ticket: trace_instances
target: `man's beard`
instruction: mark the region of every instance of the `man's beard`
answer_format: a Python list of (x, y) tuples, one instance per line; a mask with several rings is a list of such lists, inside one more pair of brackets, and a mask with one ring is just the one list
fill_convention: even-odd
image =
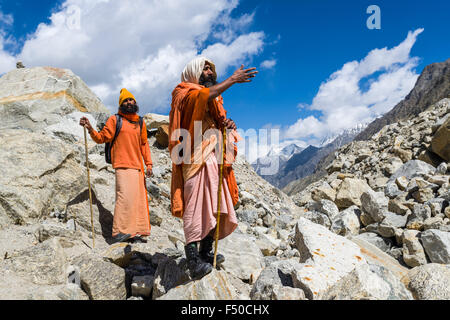
[(208, 88), (217, 84), (217, 81), (215, 80), (213, 75), (206, 77), (202, 74), (199, 80), (199, 84), (204, 86)]
[(125, 114), (130, 114), (137, 113), (139, 110), (139, 106), (137, 104), (131, 105), (126, 105), (122, 104), (124, 105), (120, 106), (120, 111), (124, 113)]

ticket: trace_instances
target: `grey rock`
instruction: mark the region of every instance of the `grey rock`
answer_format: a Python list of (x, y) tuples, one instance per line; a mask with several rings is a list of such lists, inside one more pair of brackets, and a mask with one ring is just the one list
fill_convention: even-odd
[(294, 219), (289, 215), (283, 215), (275, 217), (275, 225), (279, 231), (281, 228), (281, 230), (290, 229), (293, 223), (294, 223)]
[(256, 222), (259, 216), (257, 211), (249, 210), (242, 210), (244, 211), (240, 211), (238, 215), (239, 220), (245, 222), (251, 226), (257, 225), (256, 224)]
[(271, 300), (274, 293), (274, 289), (285, 287), (289, 287), (293, 288), (293, 281), (291, 275), (292, 272), (298, 264), (298, 262), (291, 260), (285, 261), (279, 261), (275, 262), (264, 268), (259, 276), (253, 285), (251, 291), (250, 296), (252, 300)]
[(390, 177), (389, 182), (393, 182), (399, 177), (404, 176), (409, 180), (413, 178), (429, 174), (434, 174), (435, 168), (429, 164), (424, 162), (420, 160), (411, 160), (404, 164)]
[(223, 270), (237, 278), (245, 281), (249, 281), (252, 279), (256, 279), (261, 271), (264, 267), (264, 262), (263, 257), (264, 257), (256, 243), (256, 239), (250, 235), (240, 234), (235, 232), (230, 235), (218, 243), (218, 252), (225, 256), (225, 261), (222, 265)]
[(408, 272), (408, 268), (401, 263), (390, 255), (384, 252), (372, 244), (360, 238), (356, 237), (349, 238), (360, 247), (362, 255), (367, 261), (370, 264), (378, 265), (387, 269), (391, 271), (398, 279), (402, 279)]
[(336, 195), (336, 191), (328, 185), (322, 185), (312, 190), (311, 195), (312, 199), (316, 201), (324, 200), (335, 201)]
[(34, 67), (36, 68), (19, 69), (11, 71), (0, 78), (0, 115), (3, 120), (2, 128), (18, 128), (34, 130), (38, 130), (48, 126), (59, 122), (62, 117), (75, 111), (84, 112), (102, 112), (109, 113), (109, 111), (81, 79), (70, 70), (47, 67)]
[(257, 202), (256, 198), (251, 194), (250, 193), (245, 191), (241, 191), (239, 195), (240, 195), (240, 200), (243, 205), (250, 204), (256, 204)]
[(427, 262), (424, 249), (421, 244), (418, 237), (419, 236), (419, 232), (415, 230), (406, 230), (403, 234), (403, 240), (402, 238), (403, 246), (403, 259), (406, 264), (411, 267), (415, 267), (426, 264)]
[(157, 300), (249, 300), (249, 288), (238, 279), (234, 277), (230, 274), (224, 271), (213, 270), (213, 271), (199, 280), (194, 281), (172, 288), (164, 295), (157, 298)]
[(434, 229), (430, 229), (421, 233), (421, 241), (426, 252), (432, 263), (450, 264), (450, 232), (446, 232)]
[(447, 163), (446, 162), (442, 162), (436, 169), (436, 173), (438, 174), (445, 175), (448, 169)]
[(398, 187), (396, 183), (390, 182), (392, 183), (387, 183), (384, 190), (385, 195), (391, 199), (395, 198), (396, 197), (401, 194), (401, 192)]
[(401, 197), (395, 197), (397, 198), (391, 199), (389, 200), (388, 209), (390, 211), (400, 215), (407, 215), (410, 211), (410, 210), (405, 204), (406, 200), (405, 202)]
[(413, 210), (412, 214), (408, 216), (407, 221), (407, 225), (405, 226), (409, 229), (419, 230), (423, 230), (423, 224), (425, 220), (431, 217), (431, 209), (429, 206), (422, 204), (415, 204), (413, 208)]
[(404, 277), (403, 282), (407, 283), (407, 287), (412, 293), (415, 299), (422, 300), (450, 300), (450, 266), (433, 263), (416, 267), (409, 271), (408, 275)]
[(338, 282), (325, 293), (322, 299), (327, 300), (414, 300), (412, 295), (395, 275), (387, 269), (383, 267), (375, 265), (365, 264), (356, 267), (351, 273), (347, 275)]
[(275, 238), (270, 235), (266, 234), (260, 234), (256, 240), (256, 244), (259, 248), (264, 256), (269, 256), (276, 255), (279, 249), (281, 244), (281, 240)]
[(335, 203), (329, 200), (318, 200), (313, 206), (313, 208), (317, 211), (327, 215), (330, 220), (333, 220), (335, 216), (339, 214), (339, 210)]
[(396, 157), (391, 157), (386, 163), (382, 168), (386, 175), (390, 176), (400, 169), (402, 167), (403, 163), (403, 162), (400, 158)]
[(405, 264), (404, 263), (403, 258), (403, 252), (402, 248), (394, 247), (387, 251), (387, 255), (388, 254), (394, 258), (401, 263)]
[(396, 185), (400, 188), (399, 189), (404, 191), (407, 188), (409, 181), (406, 177), (402, 176), (400, 177), (398, 177), (395, 181)]
[(304, 215), (305, 218), (313, 222), (323, 226), (327, 228), (328, 230), (331, 226), (331, 222), (327, 215), (323, 213), (316, 211), (306, 211)]
[(91, 300), (125, 300), (127, 295), (125, 283), (125, 270), (112, 263), (105, 261), (100, 257), (93, 254), (84, 254), (74, 260), (73, 264), (79, 268), (81, 277), (81, 284), (83, 289), (88, 295)]
[(420, 189), (412, 193), (413, 198), (418, 202), (420, 203), (424, 203), (434, 198), (435, 197), (434, 194), (433, 190), (429, 188), (424, 188), (426, 189)]
[(407, 220), (407, 216), (398, 215), (398, 214), (387, 211), (385, 214), (385, 218), (384, 219), (380, 224), (380, 225), (384, 225), (391, 226), (397, 228), (403, 228), (406, 226)]
[(378, 234), (371, 232), (365, 232), (354, 237), (354, 238), (361, 239), (368, 242), (372, 244), (384, 252), (386, 252), (390, 250), (392, 246), (392, 241), (379, 236)]
[(57, 295), (59, 299), (64, 300), (74, 301), (79, 300), (89, 300), (89, 298), (87, 294), (77, 285), (75, 284), (69, 283), (65, 285), (55, 294)]
[(443, 213), (443, 209), (447, 206), (448, 206), (448, 202), (447, 201), (441, 198), (435, 198), (426, 202), (425, 204), (429, 206), (431, 210), (431, 216), (434, 217), (441, 213)]
[(29, 248), (15, 252), (9, 261), (6, 261), (11, 264), (11, 269), (36, 284), (43, 285), (52, 285), (63, 284), (67, 282), (66, 271), (69, 265), (67, 259), (67, 257), (58, 239), (56, 238), (52, 238), (48, 240)]
[(440, 229), (445, 226), (443, 219), (440, 217), (433, 217), (425, 220), (423, 224), (424, 226), (423, 225), (424, 230), (433, 229)]
[(352, 206), (344, 210), (334, 217), (332, 221), (331, 231), (337, 234), (344, 236), (351, 234), (356, 235), (358, 234), (361, 226), (360, 224), (359, 217), (361, 213), (360, 209), (356, 206)]
[(349, 207), (353, 205), (361, 206), (361, 202), (360, 198), (363, 193), (371, 190), (369, 186), (365, 180), (356, 179), (352, 178), (345, 178), (341, 184), (337, 193), (335, 202), (338, 207), (344, 209)]
[(388, 209), (388, 200), (382, 192), (376, 192), (369, 190), (361, 194), (361, 202), (362, 210), (368, 213), (372, 217), (374, 221), (379, 222), (383, 220)]
[(296, 301), (301, 300), (307, 300), (305, 296), (305, 295), (304, 291), (298, 288), (286, 287), (274, 287), (272, 291), (271, 300), (292, 300)]
[(291, 275), (294, 283), (294, 287), (302, 289), (308, 299), (318, 299), (332, 286), (343, 277), (352, 271), (357, 265), (367, 263), (362, 256), (360, 248), (353, 242), (331, 232), (324, 227), (313, 223), (306, 219), (300, 218), (295, 228), (295, 237), (296, 247), (300, 254), (300, 262), (302, 266), (295, 269)]
[(435, 133), (431, 142), (431, 150), (442, 158), (446, 161), (450, 161), (450, 150), (449, 146), (450, 136), (450, 117), (448, 117), (438, 130)]

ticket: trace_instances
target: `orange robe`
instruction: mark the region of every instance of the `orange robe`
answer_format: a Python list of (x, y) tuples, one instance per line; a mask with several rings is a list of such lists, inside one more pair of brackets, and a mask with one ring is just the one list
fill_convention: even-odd
[[(145, 175), (142, 158), (147, 168), (151, 168), (152, 164), (150, 148), (148, 143), (146, 126), (144, 121), (141, 132), (139, 124), (133, 124), (122, 118), (122, 127), (117, 137), (111, 150), (112, 167), (116, 170), (115, 174), (116, 178), (116, 197), (114, 214), (112, 235), (114, 236), (120, 233), (129, 234), (133, 237), (139, 234), (145, 236), (150, 235), (149, 207), (145, 182)], [(92, 139), (99, 144), (111, 142), (115, 135), (116, 123), (116, 116), (111, 116), (107, 121), (105, 127), (99, 132), (92, 130), (90, 134)], [(123, 117), (135, 122), (139, 121), (139, 115), (127, 115), (119, 112)]]
[[(226, 111), (223, 107), (223, 100), (221, 96), (213, 100), (208, 102), (209, 94), (209, 89), (197, 84), (182, 82), (176, 87), (172, 93), (172, 101), (171, 110), (169, 116), (169, 151), (172, 156), (172, 149), (181, 142), (177, 139), (173, 140), (172, 134), (176, 130), (181, 128), (189, 131), (191, 139), (194, 140), (194, 121), (203, 121), (207, 109), (214, 120), (220, 125), (226, 118)], [(172, 163), (172, 169), (171, 192), (171, 207), (172, 215), (182, 219), (184, 212), (184, 190), (183, 165)], [(239, 199), (238, 188), (231, 162), (224, 162), (223, 175), (227, 183), (231, 196), (234, 205), (236, 205)], [(234, 145), (234, 157), (237, 153), (237, 147)], [(194, 144), (192, 140), (191, 146), (193, 154), (194, 148)], [(231, 134), (230, 137), (236, 137), (236, 134)]]

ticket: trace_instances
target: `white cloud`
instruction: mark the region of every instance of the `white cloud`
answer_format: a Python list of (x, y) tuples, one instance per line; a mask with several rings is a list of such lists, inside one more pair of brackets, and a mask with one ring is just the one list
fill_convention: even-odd
[[(285, 128), (281, 139), (302, 139), (309, 144), (317, 144), (327, 135), (340, 133), (342, 130), (352, 128), (355, 124), (368, 122), (390, 110), (411, 91), (419, 75), (414, 70), (418, 63), (418, 59), (409, 55), (419, 33), (423, 33), (423, 29), (418, 29), (413, 32), (409, 32), (406, 39), (397, 46), (391, 49), (374, 49), (362, 60), (345, 63), (341, 69), (333, 73), (320, 87), (311, 104), (299, 104), (298, 108), (320, 111), (323, 115), (319, 117), (310, 116), (303, 119), (298, 119), (296, 123)], [(368, 89), (364, 91), (360, 82), (367, 81)]]
[(275, 59), (269, 59), (271, 60), (266, 60), (261, 63), (260, 67), (263, 69), (272, 69), (277, 64), (277, 60)]
[[(49, 24), (40, 24), (35, 32), (27, 38), (19, 57), (27, 67), (47, 65), (71, 69), (84, 80), (112, 111), (116, 111), (119, 92), (122, 87), (126, 87), (135, 95), (143, 113), (152, 112), (169, 112), (171, 92), (180, 80), (181, 71), (187, 62), (198, 55), (206, 55), (216, 62), (219, 77), (231, 66), (236, 66), (242, 62), (251, 60), (253, 56), (261, 52), (264, 45), (264, 32), (243, 33), (236, 25), (248, 28), (253, 20), (253, 14), (245, 14), (237, 18), (231, 18), (231, 12), (238, 6), (238, 1), (216, 0), (177, 0), (159, 1), (137, 0), (130, 1), (107, 0), (66, 0), (58, 11), (52, 14)], [(205, 47), (206, 39), (220, 39), (218, 42)]]
[(0, 29), (0, 75), (1, 75), (15, 68), (15, 58), (11, 55), (5, 50), (4, 49), (4, 45), (6, 42), (2, 33)]
[(4, 13), (0, 11), (0, 27), (3, 24), (7, 26), (11, 26), (13, 24), (14, 20), (13, 16), (10, 14), (4, 14)]
[(240, 36), (228, 45), (221, 43), (217, 43), (209, 46), (200, 54), (203, 56), (210, 57), (216, 65), (216, 69), (218, 73), (218, 77), (225, 72), (227, 66), (234, 66), (239, 67), (238, 63), (248, 63), (250, 57), (259, 53), (260, 53), (264, 44), (264, 32), (253, 32), (251, 33)]

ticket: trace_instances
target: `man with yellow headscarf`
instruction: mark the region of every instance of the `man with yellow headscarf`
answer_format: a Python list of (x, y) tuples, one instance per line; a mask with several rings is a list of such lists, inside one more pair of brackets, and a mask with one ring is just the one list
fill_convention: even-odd
[[(221, 94), (235, 84), (250, 82), (257, 72), (254, 68), (244, 70), (243, 64), (231, 77), (218, 84), (215, 64), (207, 58), (199, 57), (188, 63), (182, 73), (181, 82), (173, 91), (171, 109), (169, 117), (169, 150), (172, 162), (171, 201), (172, 215), (183, 219), (185, 239), (186, 244), (185, 249), (188, 267), (192, 278), (197, 279), (211, 272), (214, 255), (212, 251), (212, 246), (217, 225), (219, 178), (219, 165), (221, 153), (215, 150), (218, 145), (221, 151), (222, 137), (220, 131), (227, 130), (227, 144), (223, 166), (223, 178), (221, 192), (219, 233), (218, 238), (223, 239), (233, 232), (238, 225), (234, 208), (238, 201), (238, 189), (232, 166), (234, 160), (237, 154), (237, 148), (235, 143), (241, 139), (236, 131), (236, 125), (231, 119), (227, 119), (227, 113), (223, 106), (223, 100)], [(217, 254), (216, 263), (221, 264), (225, 259), (224, 255)], [(201, 243), (197, 250), (197, 242)], [(217, 135), (208, 133), (217, 132)], [(201, 143), (196, 143), (198, 138)]]
[[(122, 125), (119, 133), (115, 139), (111, 148), (111, 163), (115, 170), (116, 184), (116, 198), (112, 230), (113, 242), (123, 242), (131, 239), (134, 242), (145, 242), (145, 237), (150, 235), (149, 207), (145, 183), (145, 176), (150, 177), (152, 173), (152, 163), (150, 149), (147, 137), (147, 131), (145, 123), (138, 115), (139, 108), (134, 96), (125, 88), (120, 91), (118, 114), (110, 117), (101, 131), (97, 132), (86, 117), (80, 118), (80, 125), (87, 129), (92, 139), (98, 144), (111, 143), (115, 137), (117, 121), (121, 121)], [(143, 159), (147, 168), (144, 174)]]

